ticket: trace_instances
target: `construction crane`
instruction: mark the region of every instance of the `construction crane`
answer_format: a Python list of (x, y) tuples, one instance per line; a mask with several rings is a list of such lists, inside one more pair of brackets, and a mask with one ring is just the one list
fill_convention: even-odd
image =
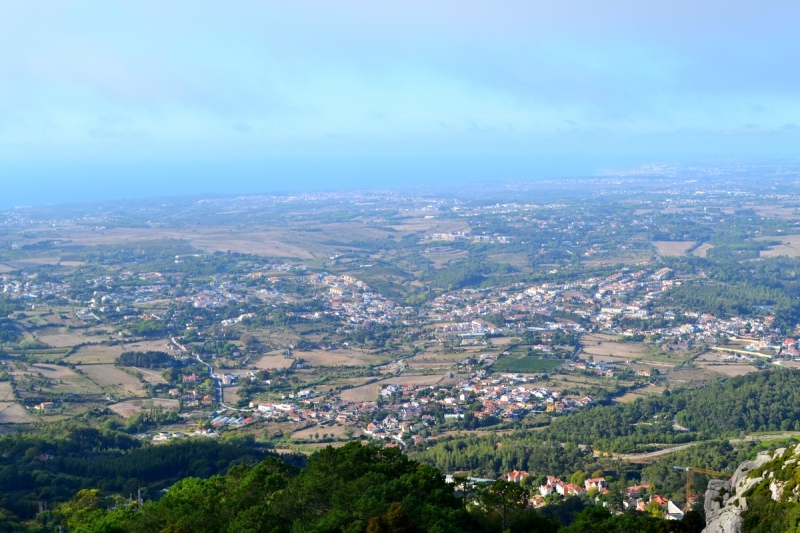
[(686, 496), (685, 511), (690, 510), (691, 480), (691, 474), (694, 472), (707, 475), (711, 477), (722, 478), (730, 478), (732, 475), (728, 473), (701, 468), (678, 466), (673, 466), (674, 470), (686, 471), (686, 486), (685, 490)]

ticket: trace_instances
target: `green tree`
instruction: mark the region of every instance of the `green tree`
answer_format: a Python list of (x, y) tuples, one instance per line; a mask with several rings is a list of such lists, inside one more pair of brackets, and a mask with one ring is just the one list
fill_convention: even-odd
[(484, 506), (498, 514), (501, 518), (502, 527), (502, 531), (508, 529), (509, 520), (512, 515), (517, 513), (524, 509), (527, 503), (527, 492), (525, 488), (516, 483), (502, 480), (497, 480), (486, 490), (482, 493), (481, 500)]

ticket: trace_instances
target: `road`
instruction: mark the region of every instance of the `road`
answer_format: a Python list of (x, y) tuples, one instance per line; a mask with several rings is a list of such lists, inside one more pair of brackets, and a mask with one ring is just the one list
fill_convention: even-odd
[(214, 373), (212, 365), (204, 361), (200, 358), (199, 354), (195, 354), (196, 359), (202, 364), (209, 368), (209, 375), (212, 380), (214, 384), (215, 389), (217, 393), (217, 403), (227, 408), (223, 403), (223, 397), (222, 386), (221, 381), (218, 376)]
[(217, 403), (226, 410), (231, 410), (239, 412), (252, 412), (254, 409), (248, 409), (234, 408), (226, 405), (223, 401), (224, 400), (222, 381), (219, 375), (214, 373), (212, 365), (202, 360), (198, 354), (195, 354), (196, 359), (202, 364), (208, 367), (210, 377), (214, 383), (214, 385), (217, 397)]
[(614, 458), (618, 458), (632, 462), (649, 462), (652, 460), (657, 459), (663, 456), (668, 455), (681, 450), (687, 449), (701, 443), (702, 442), (693, 442), (669, 448), (660, 449), (652, 452), (628, 454), (613, 454)]
[[(626, 460), (633, 462), (650, 462), (661, 457), (707, 442), (713, 441), (696, 441), (676, 446), (645, 453), (621, 454), (612, 454), (614, 458)], [(754, 435), (748, 435), (743, 438), (729, 439), (730, 444), (747, 442), (782, 439), (800, 436), (800, 432), (786, 432), (778, 434)]]

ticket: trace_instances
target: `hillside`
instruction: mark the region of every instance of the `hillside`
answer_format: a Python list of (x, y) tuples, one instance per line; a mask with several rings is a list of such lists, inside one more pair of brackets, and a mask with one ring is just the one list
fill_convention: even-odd
[(787, 448), (781, 448), (772, 452), (761, 452), (754, 460), (742, 462), (730, 481), (715, 480), (710, 483), (705, 499), (705, 510), (707, 521), (706, 533), (785, 533), (797, 531), (800, 521), (800, 445), (794, 445)]
[[(739, 436), (745, 433), (765, 431), (800, 430), (800, 370), (776, 369), (765, 372), (749, 374), (716, 382), (705, 387), (645, 398), (628, 404), (602, 406), (556, 419), (544, 430), (519, 431), (501, 436), (489, 435), (446, 440), (419, 452), (416, 457), (445, 471), (470, 471), (484, 475), (497, 475), (505, 471), (519, 469), (539, 473), (567, 474), (583, 466), (582, 462), (590, 459), (578, 449), (577, 444), (589, 445), (595, 450), (623, 453), (649, 449), (651, 443), (674, 444)], [(688, 431), (675, 426), (676, 422)]]

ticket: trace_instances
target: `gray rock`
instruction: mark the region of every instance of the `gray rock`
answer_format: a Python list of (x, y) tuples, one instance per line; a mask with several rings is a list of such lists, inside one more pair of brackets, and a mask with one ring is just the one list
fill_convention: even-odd
[(747, 510), (747, 502), (742, 496), (749, 488), (761, 481), (763, 477), (753, 478), (747, 477), (750, 472), (764, 465), (773, 459), (773, 455), (768, 452), (760, 452), (754, 461), (745, 461), (737, 469), (730, 481), (716, 480), (710, 480), (706, 493), (704, 504), (706, 516), (706, 527), (702, 533), (741, 533), (742, 521), (742, 513)]

